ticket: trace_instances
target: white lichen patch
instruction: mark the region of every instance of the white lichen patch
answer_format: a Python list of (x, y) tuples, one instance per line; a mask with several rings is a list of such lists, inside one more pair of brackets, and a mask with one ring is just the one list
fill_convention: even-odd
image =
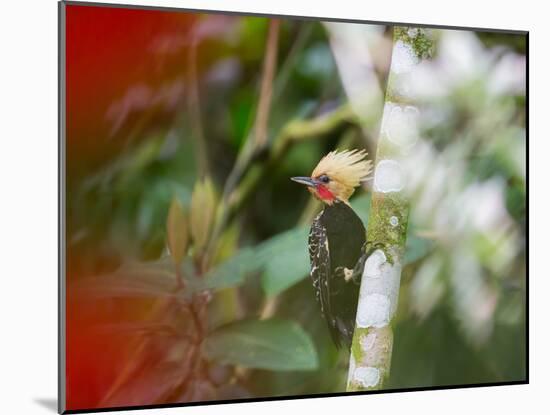
[(375, 386), (379, 383), (380, 379), (380, 369), (373, 367), (359, 367), (354, 370), (353, 375), (353, 381), (357, 383), (366, 388)]
[(380, 192), (385, 193), (401, 191), (404, 187), (405, 183), (405, 178), (403, 170), (400, 164), (394, 160), (381, 160), (378, 164), (375, 170), (374, 181), (374, 190)]
[(364, 335), (360, 337), (360, 341), (361, 349), (364, 351), (369, 351), (374, 345), (376, 341), (377, 336), (376, 333), (369, 333), (366, 335)]
[(397, 260), (393, 265), (388, 262), (386, 256), (382, 250), (377, 249), (370, 255), (365, 264), (362, 277), (356, 321), (358, 327), (368, 328), (369, 327), (384, 327), (389, 323), (396, 310), (399, 291), (399, 287), (401, 271), (401, 265)]
[(395, 216), (391, 216), (393, 217), (390, 217), (389, 221), (391, 226), (395, 227), (396, 226), (399, 224), (399, 221), (397, 217)]
[(419, 140), (419, 125), (420, 111), (414, 106), (410, 105), (402, 106), (391, 102), (387, 102), (384, 107), (383, 120), (381, 130), (383, 135), (387, 137), (390, 141), (408, 151)]
[(382, 327), (388, 324), (390, 319), (391, 302), (388, 296), (383, 294), (373, 293), (366, 296), (360, 300), (358, 307), (356, 320), (358, 327)]
[(379, 278), (382, 274), (382, 268), (381, 270), (382, 265), (386, 263), (386, 256), (382, 250), (376, 250), (369, 256), (365, 263), (363, 272), (363, 276), (367, 278)]
[(392, 52), (391, 71), (396, 74), (401, 74), (409, 72), (419, 61), (411, 45), (406, 43), (399, 39), (395, 44)]
[(354, 373), (356, 368), (356, 364), (355, 359), (352, 352), (351, 354), (350, 352), (349, 366), (348, 370), (348, 374), (347, 383), (349, 384), (352, 382)]

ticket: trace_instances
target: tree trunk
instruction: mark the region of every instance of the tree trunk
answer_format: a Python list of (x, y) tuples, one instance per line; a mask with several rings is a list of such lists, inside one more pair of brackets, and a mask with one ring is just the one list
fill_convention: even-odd
[(354, 333), (350, 357), (347, 391), (382, 389), (389, 375), (393, 340), (392, 320), (397, 309), (400, 280), (407, 230), (409, 209), (405, 191), (406, 175), (401, 162), (413, 150), (418, 138), (418, 123), (420, 110), (414, 97), (415, 83), (415, 70), (422, 60), (431, 58), (433, 41), (429, 30), (416, 28), (394, 27), (392, 58), (375, 164), (372, 199), (367, 232), (367, 240), (371, 247), (377, 248), (368, 258), (363, 272)]

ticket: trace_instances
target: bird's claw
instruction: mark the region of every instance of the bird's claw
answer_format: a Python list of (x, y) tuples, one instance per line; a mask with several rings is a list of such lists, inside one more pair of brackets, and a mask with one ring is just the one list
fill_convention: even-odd
[(344, 279), (346, 282), (351, 281), (357, 285), (360, 285), (363, 272), (366, 261), (370, 256), (375, 251), (379, 249), (383, 251), (389, 263), (393, 264), (391, 257), (387, 254), (387, 250), (385, 244), (378, 242), (374, 243), (369, 241), (370, 242), (365, 242), (362, 248), (362, 254), (353, 269), (349, 269), (341, 266), (336, 268), (335, 271), (336, 276)]

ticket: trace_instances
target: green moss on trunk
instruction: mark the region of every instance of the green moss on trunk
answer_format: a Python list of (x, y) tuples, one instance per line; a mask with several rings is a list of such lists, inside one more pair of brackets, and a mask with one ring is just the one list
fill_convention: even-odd
[(367, 234), (368, 241), (374, 243), (380, 243), (387, 247), (400, 247), (398, 253), (401, 254), (405, 245), (407, 232), (409, 210), (408, 209), (408, 204), (404, 198), (398, 194), (391, 194), (375, 193), (372, 198), (371, 205), (371, 213), (369, 220)]
[(434, 50), (434, 43), (431, 35), (429, 31), (423, 28), (405, 27), (394, 27), (394, 42), (400, 40), (404, 43), (410, 45), (413, 49), (417, 58), (422, 59), (429, 59), (433, 56)]

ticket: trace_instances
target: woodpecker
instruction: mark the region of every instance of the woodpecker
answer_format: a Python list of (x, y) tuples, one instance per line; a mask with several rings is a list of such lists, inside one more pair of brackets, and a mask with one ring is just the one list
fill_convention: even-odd
[(343, 344), (350, 347), (353, 335), (361, 277), (367, 254), (366, 249), (366, 230), (361, 220), (350, 206), (348, 200), (358, 185), (369, 177), (372, 169), (371, 161), (365, 159), (367, 153), (363, 150), (346, 150), (342, 151), (332, 151), (322, 158), (309, 177), (292, 177), (291, 180), (306, 185), (309, 192), (323, 203), (323, 209), (313, 221), (308, 240), (308, 245), (311, 267), (310, 273), (317, 300), (320, 304), (322, 314), (327, 323), (332, 339), (338, 349)]

